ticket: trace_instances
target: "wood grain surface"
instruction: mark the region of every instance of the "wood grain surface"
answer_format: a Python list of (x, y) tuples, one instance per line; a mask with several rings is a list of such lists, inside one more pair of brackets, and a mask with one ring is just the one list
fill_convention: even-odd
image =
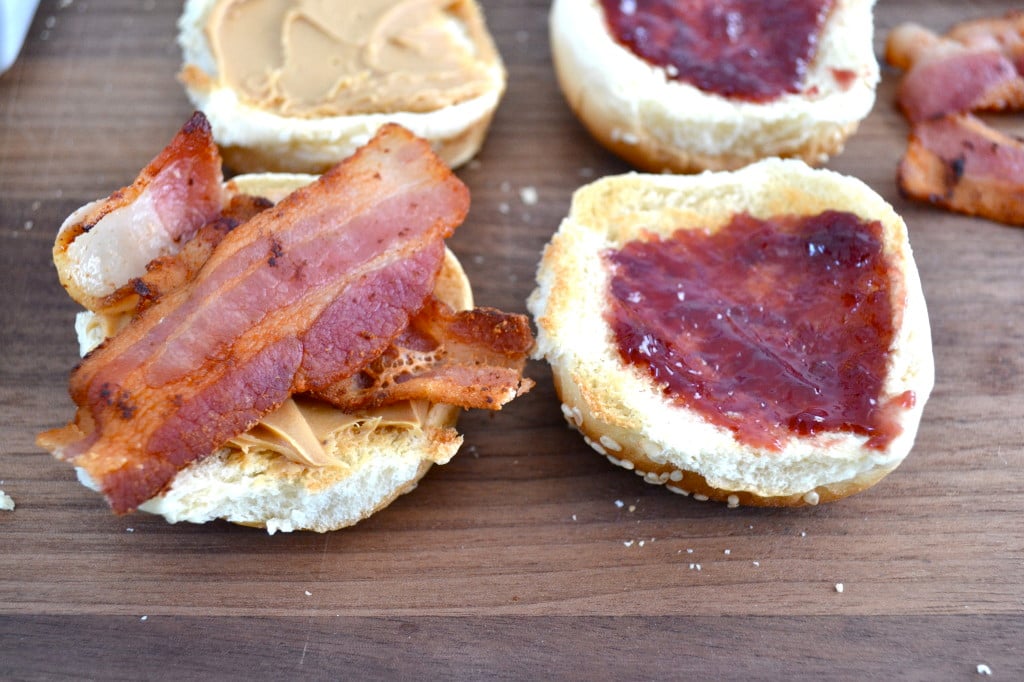
[[(72, 414), (65, 381), (77, 358), (72, 324), (75, 307), (59, 286), (49, 255), (56, 229), (72, 209), (129, 182), (187, 118), (191, 108), (175, 78), (180, 58), (174, 35), (180, 2), (145, 0), (43, 0), (18, 63), (0, 77), (0, 486), (18, 505), (0, 516), (0, 679), (286, 678), (680, 678), (975, 679), (981, 663), (998, 679), (1024, 679), (1024, 231), (907, 202), (897, 192), (893, 175), (908, 129), (892, 105), (898, 73), (884, 68), (876, 109), (829, 167), (859, 176), (897, 207), (908, 223), (931, 314), (938, 381), (907, 462), (874, 489), (832, 505), (793, 510), (735, 509), (680, 497), (607, 463), (565, 427), (546, 367), (530, 364), (538, 388), (497, 415), (467, 413), (461, 422), (466, 444), (450, 465), (433, 469), (415, 491), (353, 529), (324, 534), (268, 534), (223, 523), (171, 525), (148, 515), (113, 516), (100, 498), (78, 484), (71, 468), (34, 447), (35, 433), (64, 423)], [(509, 71), (509, 88), (480, 157), (458, 173), (471, 188), (474, 208), (450, 243), (465, 265), (480, 303), (523, 313), (540, 251), (566, 212), (572, 190), (591, 178), (628, 169), (590, 140), (561, 99), (546, 44), (548, 1), (492, 0), (482, 4)], [(875, 46), (899, 21), (916, 20), (939, 30), (964, 17), (1003, 14), (1012, 2), (880, 1)], [(536, 188), (537, 203), (524, 203), (520, 189)], [(1021, 133), (1019, 116), (1001, 122)]]

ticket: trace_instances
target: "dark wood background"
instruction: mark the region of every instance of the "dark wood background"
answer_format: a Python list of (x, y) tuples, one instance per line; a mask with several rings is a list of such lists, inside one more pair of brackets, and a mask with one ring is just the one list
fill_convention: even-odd
[[(33, 446), (36, 432), (64, 423), (72, 413), (64, 386), (77, 354), (72, 324), (75, 307), (58, 285), (49, 250), (58, 225), (74, 208), (129, 182), (186, 119), (191, 109), (175, 78), (180, 58), (174, 37), (180, 3), (149, 0), (43, 0), (18, 63), (0, 78), (0, 487), (16, 500), (17, 510), (0, 513), (0, 678), (341, 677), (776, 678), (974, 679), (981, 663), (1000, 679), (1024, 679), (1024, 230), (941, 212), (900, 199), (892, 178), (908, 129), (892, 105), (898, 73), (885, 69), (875, 110), (831, 167), (861, 177), (896, 206), (908, 223), (931, 314), (938, 379), (913, 452), (897, 472), (859, 496), (829, 506), (792, 510), (737, 509), (681, 498), (608, 464), (565, 427), (545, 366), (529, 366), (538, 388), (500, 414), (465, 414), (465, 448), (449, 465), (431, 470), (418, 489), (354, 528), (326, 534), (268, 534), (223, 523), (171, 525), (148, 515), (113, 516), (100, 498), (77, 484), (71, 469)], [(508, 68), (510, 85), (479, 161), (458, 172), (472, 189), (473, 211), (451, 242), (475, 284), (478, 302), (523, 313), (540, 250), (566, 211), (572, 190), (592, 177), (628, 170), (590, 140), (562, 101), (551, 70), (546, 24), (548, 1), (491, 1), (482, 3)], [(1003, 14), (1011, 2), (879, 2), (876, 46), (896, 23), (913, 18), (939, 30), (964, 17)], [(534, 186), (540, 200), (528, 206), (518, 192)]]

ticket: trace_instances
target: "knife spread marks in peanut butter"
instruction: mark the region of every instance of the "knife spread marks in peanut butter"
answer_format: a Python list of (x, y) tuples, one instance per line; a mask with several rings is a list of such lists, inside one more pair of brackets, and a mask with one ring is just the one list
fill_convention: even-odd
[(432, 111), (480, 96), (486, 92), (500, 63), (475, 2), (464, 0), (220, 0), (210, 14), (205, 28), (222, 83), (254, 106), (285, 116), (310, 118), (340, 115)]

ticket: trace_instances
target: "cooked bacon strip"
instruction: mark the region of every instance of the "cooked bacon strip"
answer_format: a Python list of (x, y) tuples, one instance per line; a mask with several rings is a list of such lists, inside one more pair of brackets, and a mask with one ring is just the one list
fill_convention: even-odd
[(1021, 65), (1024, 60), (1024, 11), (1012, 10), (1003, 17), (973, 20), (960, 23), (947, 32), (946, 37), (972, 49), (997, 50), (1007, 56), (1015, 65), (1019, 72), (1024, 72)]
[(1024, 143), (993, 129), (972, 115), (960, 115), (919, 123), (914, 126), (906, 155), (899, 165), (898, 186), (905, 195), (956, 211), (1011, 224), (1024, 225)]
[(264, 198), (240, 194), (231, 197), (227, 206), (216, 220), (201, 227), (191, 239), (187, 241), (178, 253), (157, 258), (147, 264), (145, 275), (131, 280), (104, 300), (109, 309), (120, 308), (126, 299), (134, 300), (136, 315), (164, 295), (171, 292), (192, 280), (210, 257), (216, 247), (231, 230), (274, 205)]
[(522, 377), (522, 371), (534, 342), (527, 317), (487, 308), (480, 308), (456, 312), (435, 297), (430, 297), (406, 330), (384, 354), (360, 372), (314, 394), (346, 411), (373, 408), (401, 401), (425, 398), (431, 401), (464, 407), (496, 410), (533, 386), (533, 381)]
[(382, 353), (405, 328), (431, 291), (444, 254), (443, 241), (466, 216), (469, 191), (430, 150), (428, 145), (398, 126), (386, 126), (366, 147), (309, 186), (299, 190), (228, 234), (193, 281), (158, 300), (128, 327), (90, 354), (72, 374), (70, 392), (79, 409), (74, 426), (43, 440), (55, 445), (55, 453), (83, 468), (102, 489), (115, 511), (125, 513), (161, 491), (180, 469), (244, 431), (293, 393), (320, 390), (360, 370)]
[(994, 111), (1024, 107), (1024, 80), (1011, 59), (1001, 48), (975, 40), (970, 46), (946, 37), (941, 37), (915, 24), (905, 24), (893, 30), (887, 40), (886, 57), (889, 62), (908, 71), (899, 86), (898, 104), (911, 122), (938, 118), (950, 114), (981, 110)]
[(106, 199), (91, 204), (73, 214), (62, 227), (54, 246), (53, 257), (62, 283), (74, 300), (93, 311), (111, 313), (129, 309), (135, 301), (131, 291), (116, 293), (123, 283), (145, 274), (147, 265), (156, 258), (173, 255), (205, 225), (218, 217), (224, 203), (222, 184), (221, 159), (205, 116), (197, 111), (165, 149), (146, 166), (131, 185), (115, 192)]

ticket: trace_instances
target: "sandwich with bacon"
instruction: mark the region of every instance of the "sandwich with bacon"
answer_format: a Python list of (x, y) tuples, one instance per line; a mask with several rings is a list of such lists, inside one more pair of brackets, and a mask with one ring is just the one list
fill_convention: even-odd
[(71, 424), (39, 434), (38, 444), (76, 467), (80, 481), (102, 493), (116, 513), (144, 510), (177, 521), (205, 522), (217, 518), (274, 531), (332, 530), (356, 523), (411, 489), (432, 465), (447, 463), (463, 442), (454, 425), (462, 408), (497, 409), (533, 386), (521, 373), (534, 342), (526, 317), (474, 306), (468, 280), (444, 241), (466, 217), (469, 192), (423, 141), (397, 125), (385, 126), (366, 146), (322, 176), (260, 174), (223, 181), (220, 156), (204, 116), (197, 112), (131, 185), (74, 212), (59, 229), (53, 257), (64, 288), (85, 309), (75, 322), (84, 360), (72, 371), (69, 392), (78, 409)]

